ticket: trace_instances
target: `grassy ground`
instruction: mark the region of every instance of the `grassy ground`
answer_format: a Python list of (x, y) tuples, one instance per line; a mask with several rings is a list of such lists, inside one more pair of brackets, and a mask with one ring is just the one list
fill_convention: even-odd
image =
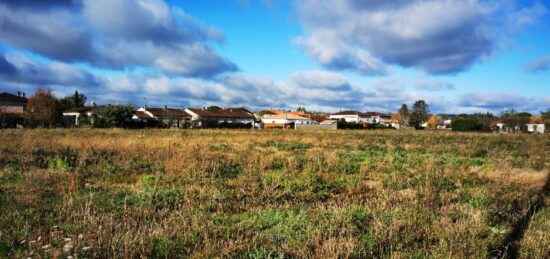
[(550, 137), (539, 135), (466, 134), (433, 132), (359, 131), (318, 132), (227, 130), (168, 131), (164, 130), (2, 130), (0, 134), (0, 257), (54, 256), (105, 257), (234, 257), (257, 258), (290, 257), (497, 257), (512, 251), (519, 257), (544, 258), (550, 256), (550, 210), (547, 192), (550, 163)]

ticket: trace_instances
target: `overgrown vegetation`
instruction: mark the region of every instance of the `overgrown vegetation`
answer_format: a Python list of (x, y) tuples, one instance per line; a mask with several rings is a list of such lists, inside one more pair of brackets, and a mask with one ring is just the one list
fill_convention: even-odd
[[(419, 131), (348, 131), (326, 132), (215, 130), (111, 130), (72, 129), (68, 130), (0, 130), (0, 257), (76, 257), (98, 258), (121, 257), (196, 257), (200, 258), (221, 257), (266, 258), (302, 257), (323, 258), (348, 257), (370, 258), (429, 257), (483, 258), (504, 255), (508, 247), (516, 247), (520, 258), (543, 258), (549, 256), (548, 199), (544, 189), (550, 167), (550, 139), (546, 135), (485, 134)], [(547, 200), (535, 210), (530, 207), (541, 196)], [(512, 234), (522, 229), (520, 238)]]

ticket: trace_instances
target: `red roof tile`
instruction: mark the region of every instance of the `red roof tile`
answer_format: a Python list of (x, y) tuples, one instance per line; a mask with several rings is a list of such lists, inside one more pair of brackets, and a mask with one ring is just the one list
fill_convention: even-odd
[(251, 119), (255, 119), (255, 118), (252, 113), (247, 110), (244, 108), (226, 108), (218, 110), (208, 110), (192, 108), (188, 109), (203, 118), (238, 118)]

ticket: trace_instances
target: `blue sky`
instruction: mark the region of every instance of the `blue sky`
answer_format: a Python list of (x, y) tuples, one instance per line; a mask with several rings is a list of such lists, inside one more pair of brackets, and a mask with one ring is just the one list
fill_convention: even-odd
[(255, 110), (270, 108), (292, 109), (301, 106), (314, 110), (330, 112), (347, 109), (395, 112), (403, 102), (409, 104), (419, 99), (427, 100), (433, 112), (450, 113), (500, 111), (511, 108), (536, 113), (550, 108), (550, 5), (547, 1), (491, 0), (404, 0), (386, 1), (336, 0), (330, 1), (302, 0), (219, 0), (207, 1), (145, 0), (0, 0), (0, 91), (23, 91), (30, 95), (38, 86), (51, 88), (58, 97), (68, 95), (77, 90), (87, 95), (89, 100), (101, 103), (130, 103), (136, 105), (187, 107), (208, 105), (245, 106)]

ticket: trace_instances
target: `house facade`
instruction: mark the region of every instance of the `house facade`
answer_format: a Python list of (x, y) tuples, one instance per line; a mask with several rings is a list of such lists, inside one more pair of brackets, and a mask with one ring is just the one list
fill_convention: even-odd
[[(343, 119), (347, 122), (349, 123), (366, 124), (380, 124), (381, 122), (381, 114), (376, 112), (362, 112), (350, 110), (348, 111), (344, 111), (332, 114), (328, 117), (332, 120), (338, 120), (338, 121)], [(391, 123), (391, 115), (389, 119)]]
[(360, 112), (356, 111), (348, 110), (350, 111), (343, 111), (336, 113), (330, 115), (329, 117), (331, 120), (335, 120), (339, 121), (343, 119), (344, 120), (349, 123), (360, 123)]
[(191, 123), (192, 127), (205, 128), (231, 127), (240, 128), (247, 128), (245, 127), (253, 128), (256, 122), (256, 118), (253, 113), (244, 108), (231, 108), (211, 109), (201, 108), (203, 109), (195, 108), (189, 108), (184, 111), (191, 115)]

